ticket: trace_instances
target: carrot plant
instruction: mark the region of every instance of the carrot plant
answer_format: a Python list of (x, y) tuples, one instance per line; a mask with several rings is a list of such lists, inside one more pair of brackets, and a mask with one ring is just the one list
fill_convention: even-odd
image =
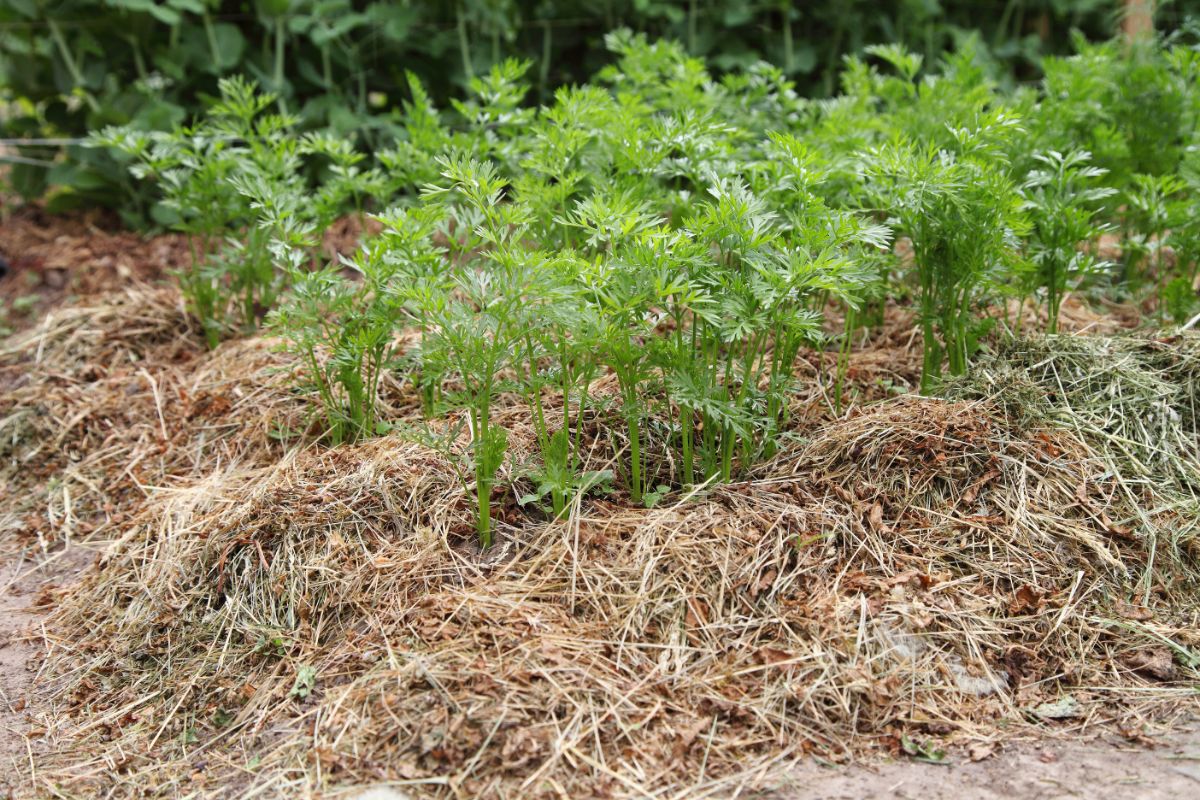
[[(575, 497), (612, 478), (611, 469), (584, 469), (583, 432), (590, 401), (589, 388), (601, 369), (595, 353), (601, 342), (602, 328), (598, 309), (588, 301), (581, 275), (587, 264), (573, 254), (567, 253), (555, 258), (549, 266), (551, 273), (538, 288), (545, 301), (540, 304), (537, 324), (530, 326), (518, 347), (519, 355), (516, 371), (516, 381), (529, 407), (540, 456), (540, 464), (529, 471), (535, 489), (518, 499), (522, 505), (549, 498), (551, 512), (558, 517)], [(548, 403), (557, 405), (560, 420), (556, 427), (548, 416)]]
[(402, 125), (396, 140), (391, 146), (379, 149), (375, 154), (387, 182), (389, 194), (398, 194), (436, 180), (439, 175), (439, 169), (435, 159), (447, 149), (450, 134), (443, 124), (439, 112), (421, 81), (412, 72), (406, 72), (406, 81), (412, 98), (402, 104)]
[(340, 214), (346, 211), (354, 211), (361, 223), (367, 199), (382, 196), (386, 190), (385, 178), (377, 168), (366, 166), (369, 162), (366, 154), (355, 149), (350, 140), (324, 132), (310, 132), (301, 137), (298, 147), (300, 153), (320, 161), (321, 176), (314, 191), (304, 192), (306, 207), (301, 214), (315, 229), (322, 230)]
[(1125, 239), (1124, 256), (1125, 278), (1135, 289), (1146, 283), (1147, 276), (1152, 279), (1156, 288), (1160, 320), (1163, 313), (1165, 288), (1170, 279), (1166, 257), (1168, 232), (1177, 225), (1184, 222), (1183, 216), (1185, 209), (1181, 202), (1181, 195), (1187, 184), (1176, 174), (1158, 175), (1138, 174), (1133, 176), (1132, 185), (1125, 191), (1127, 228), (1131, 234)]
[[(231, 78), (220, 81), (220, 98), (197, 124), (171, 133), (145, 133), (126, 128), (110, 128), (93, 138), (93, 144), (116, 148), (135, 160), (130, 170), (139, 178), (156, 178), (162, 191), (159, 219), (188, 237), (192, 265), (177, 276), (190, 311), (199, 319), (209, 346), (215, 346), (230, 330), (253, 328), (273, 305), (287, 271), (279, 268), (272, 250), (277, 240), (296, 241), (296, 231), (308, 230), (311, 248), (318, 246), (317, 236), (346, 208), (362, 208), (363, 200), (381, 187), (381, 173), (360, 164), (364, 157), (345, 140), (317, 134), (295, 135), (295, 118), (268, 111), (277, 99), (242, 78)], [(325, 177), (313, 191), (305, 175), (306, 157), (325, 160)]]
[(946, 362), (952, 375), (962, 375), (990, 322), (979, 316), (979, 305), (991, 288), (997, 288), (1019, 263), (1019, 237), (1026, 225), (1019, 190), (1008, 175), (998, 146), (1017, 129), (1016, 122), (999, 111), (982, 116), (978, 127), (954, 129), (955, 150), (936, 149), (903, 139), (870, 152), (865, 167), (879, 206), (893, 218), (898, 232), (912, 241), (912, 270), (923, 340), (921, 392), (931, 392)]
[(786, 393), (792, 386), (792, 365), (801, 346), (820, 339), (819, 298), (851, 301), (866, 277), (847, 249), (860, 241), (864, 230), (839, 213), (797, 214), (785, 219), (770, 211), (765, 201), (736, 179), (716, 182), (708, 189), (711, 196), (682, 227), (702, 247), (686, 274), (692, 291), (674, 298), (673, 314), (678, 321), (691, 320), (687, 330), (677, 323), (668, 377), (671, 396), (680, 407), (684, 480), (691, 483), (698, 468), (703, 479), (731, 480), (737, 464), (745, 468), (772, 449), (787, 413)]
[(1047, 58), (1043, 63), (1045, 77), (1030, 120), (1036, 150), (1086, 150), (1092, 153), (1096, 165), (1109, 170), (1108, 184), (1122, 191), (1131, 185), (1135, 174), (1165, 175), (1176, 172), (1196, 130), (1198, 93), (1195, 88), (1199, 60), (1193, 48), (1181, 41), (1175, 43), (1154, 39), (1089, 43), (1076, 36), (1076, 55)]
[(198, 124), (169, 133), (145, 133), (126, 128), (109, 128), (92, 139), (96, 145), (116, 148), (135, 159), (131, 170), (137, 178), (156, 178), (162, 191), (159, 218), (188, 237), (192, 266), (178, 275), (188, 307), (200, 322), (211, 347), (232, 327), (252, 327), (261, 313), (272, 304), (280, 283), (270, 251), (271, 232), (257, 225), (254, 197), (244, 189), (257, 188), (262, 196), (284, 197), (295, 193), (300, 162), (295, 138), (288, 134), (296, 120), (285, 115), (266, 113), (275, 100), (272, 95), (258, 92), (249, 81), (233, 78), (220, 81), (220, 99)]
[(616, 376), (627, 437), (627, 450), (623, 459), (625, 481), (634, 502), (641, 503), (652, 479), (645, 449), (645, 431), (660, 378), (658, 354), (661, 343), (657, 335), (658, 328), (667, 318), (665, 308), (672, 298), (683, 298), (690, 290), (677, 271), (690, 245), (685, 237), (662, 226), (650, 227), (646, 218), (644, 227), (630, 220), (622, 229), (623, 235), (615, 241), (610, 240), (611, 255), (597, 259), (585, 276), (592, 299), (598, 308), (603, 324), (602, 336), (597, 352), (602, 362)]
[(396, 207), (375, 216), (384, 228), (363, 250), (362, 255), (370, 261), (380, 261), (393, 271), (392, 284), (402, 304), (396, 315), (415, 328), (419, 341), (405, 353), (403, 370), (420, 395), (424, 414), (430, 418), (436, 411), (441, 376), (437, 368), (430, 365), (424, 347), (424, 338), (433, 323), (433, 314), (441, 307), (453, 285), (448, 249), (436, 243), (435, 237), (445, 224), (445, 210), (436, 204), (415, 207)]
[[(636, 503), (655, 504), (667, 490), (734, 479), (774, 453), (786, 429), (797, 358), (803, 347), (838, 349), (832, 402), (840, 410), (853, 335), (882, 321), (885, 304), (914, 304), (923, 341), (921, 391), (934, 391), (944, 370), (961, 376), (991, 327), (994, 301), (1013, 291), (1042, 296), (1054, 331), (1064, 295), (1102, 266), (1089, 244), (1118, 219), (1126, 230), (1131, 266), (1147, 261), (1159, 284), (1160, 306), (1179, 319), (1195, 299), (1197, 254), (1195, 137), (1200, 57), (1178, 43), (1092, 46), (1048, 63), (1044, 82), (1009, 92), (993, 83), (977, 41), (936, 62), (897, 46), (874, 47), (847, 62), (840, 96), (815, 102), (796, 95), (786, 71), (762, 64), (717, 79), (682, 46), (621, 31), (606, 37), (616, 59), (590, 84), (543, 92), (544, 108), (527, 104), (527, 62), (496, 60), (490, 69), (467, 76), (468, 96), (438, 110), (418, 79), (408, 75), (409, 99), (395, 117), (397, 142), (371, 156), (329, 132), (296, 133), (292, 118), (272, 113), (273, 98), (231, 79), (208, 117), (171, 135), (112, 130), (98, 140), (123, 148), (164, 190), (163, 214), (194, 243), (194, 266), (182, 276), (185, 297), (213, 343), (230, 331), (250, 327), (275, 303), (269, 324), (295, 358), (297, 386), (313, 400), (324, 441), (351, 442), (399, 424), (380, 415), (379, 386), (391, 372), (414, 387), (426, 420), (423, 438), (449, 457), (472, 500), (480, 543), (493, 541), (492, 502), (507, 488), (518, 503), (561, 515), (592, 488), (612, 480)], [(321, 232), (339, 214), (380, 209), (381, 232), (332, 265), (321, 248)], [(531, 449), (509, 448), (507, 423), (514, 399), (528, 408)], [(826, 333), (821, 314), (831, 306), (843, 312), (841, 337)], [(589, 429), (615, 422), (607, 451)]]
[(1174, 268), (1170, 279), (1163, 288), (1163, 304), (1167, 314), (1174, 320), (1182, 322), (1192, 318), (1200, 305), (1200, 150), (1192, 150), (1182, 166), (1181, 175), (1187, 186), (1186, 198), (1180, 200), (1180, 213), (1167, 238), (1174, 257)]
[(1029, 213), (1030, 228), (1028, 245), (1032, 284), (1036, 289), (1044, 291), (1049, 332), (1057, 333), (1060, 306), (1065, 292), (1085, 278), (1109, 265), (1089, 252), (1090, 243), (1112, 227), (1096, 220), (1097, 205), (1117, 192), (1114, 188), (1096, 184), (1108, 171), (1090, 164), (1091, 154), (1077, 150), (1066, 153), (1051, 151), (1033, 156), (1041, 167), (1030, 172), (1024, 183), (1026, 197), (1025, 208)]
[(401, 299), (394, 281), (399, 272), (395, 260), (385, 257), (378, 248), (368, 248), (356, 259), (347, 263), (360, 273), (360, 281), (348, 281), (341, 275), (342, 265), (331, 264), (315, 270), (307, 269), (307, 255), (301, 250), (291, 250), (290, 290), (269, 319), (271, 329), (283, 338), (285, 350), (298, 356), (299, 387), (317, 397), (323, 425), (322, 437), (334, 445), (376, 434), (378, 427), (377, 408), (379, 385), (387, 369), (392, 366)]
[(523, 239), (529, 223), (527, 209), (519, 203), (503, 202), (508, 185), (492, 163), (457, 155), (442, 159), (442, 184), (424, 187), (425, 200), (444, 203), (452, 217), (466, 214), (479, 221), (469, 235), (474, 243), (466, 263), (451, 273), (445, 293), (430, 292), (414, 299), (427, 327), (422, 347), (426, 364), (437, 369), (449, 385), (445, 398), (450, 406), (462, 408), (469, 418), (476, 504), (476, 524), (481, 543), (486, 547), (492, 541), (490, 504), (497, 473), (504, 462), (507, 449), (507, 431), (492, 419), (495, 402), (508, 383), (505, 373), (519, 367), (527, 375), (535, 366), (521, 361), (532, 356), (528, 344), (546, 309), (561, 299), (561, 286), (548, 255), (526, 247)]

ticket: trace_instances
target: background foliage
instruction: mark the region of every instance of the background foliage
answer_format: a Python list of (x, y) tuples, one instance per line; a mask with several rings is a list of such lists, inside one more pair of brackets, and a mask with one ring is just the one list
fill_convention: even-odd
[[(1009, 83), (1037, 79), (1041, 55), (1071, 51), (1071, 30), (1102, 40), (1112, 33), (1119, 5), (1115, 0), (816, 0), (800, 3), (777, 0), (489, 0), (370, 2), (329, 0), (0, 0), (0, 84), (4, 91), (2, 126), (6, 138), (71, 137), (115, 123), (162, 131), (191, 119), (214, 98), (221, 76), (243, 74), (282, 99), (283, 110), (297, 116), (300, 129), (327, 127), (369, 148), (393, 138), (400, 102), (409, 98), (405, 71), (415, 72), (437, 102), (462, 93), (472, 79), (512, 55), (533, 61), (531, 100), (548, 102), (556, 85), (582, 82), (611, 59), (602, 42), (604, 34), (619, 27), (677, 40), (718, 72), (745, 67), (762, 58), (779, 66), (803, 94), (832, 95), (843, 57), (876, 42), (900, 43), (930, 64), (977, 32), (981, 51), (997, 77)], [(146, 208), (121, 167), (105, 152), (71, 145), (65, 159), (53, 145), (20, 147), (10, 180), (21, 194), (35, 198), (56, 185), (55, 206), (98, 202), (123, 208), (128, 217), (139, 218)], [(1160, 9), (1160, 26), (1171, 27), (1200, 1), (1179, 0)]]

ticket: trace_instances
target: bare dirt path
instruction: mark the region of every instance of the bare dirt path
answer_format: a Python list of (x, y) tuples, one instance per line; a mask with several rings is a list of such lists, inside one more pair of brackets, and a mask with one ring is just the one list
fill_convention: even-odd
[(1200, 797), (1200, 719), (1195, 719), (1183, 730), (1155, 741), (1155, 747), (1131, 744), (1123, 740), (1051, 741), (1019, 746), (978, 762), (952, 760), (944, 764), (928, 764), (912, 761), (899, 761), (873, 766), (824, 767), (813, 761), (795, 771), (776, 797), (780, 800), (869, 800), (873, 798), (910, 798), (924, 800), (996, 800), (1014, 798), (1025, 800), (1066, 800), (1073, 797), (1094, 800), (1177, 800)]
[[(1045, 742), (1016, 747), (979, 762), (949, 760), (940, 764), (900, 761), (874, 765), (824, 766), (813, 760), (794, 770), (776, 792), (744, 793), (740, 797), (762, 800), (986, 800), (1073, 800), (1080, 797), (1089, 800), (1178, 800), (1200, 797), (1200, 717), (1180, 731), (1163, 738), (1150, 747), (1112, 740)], [(342, 800), (409, 800), (401, 790), (373, 787), (336, 795)]]
[(38, 682), (38, 670), (45, 647), (44, 632), (41, 625), (56, 592), (68, 589), (91, 556), (83, 547), (68, 545), (65, 549), (32, 558), (5, 556), (0, 563), (0, 798), (16, 797), (29, 776), (31, 756), (45, 746), (41, 723), (49, 702)]

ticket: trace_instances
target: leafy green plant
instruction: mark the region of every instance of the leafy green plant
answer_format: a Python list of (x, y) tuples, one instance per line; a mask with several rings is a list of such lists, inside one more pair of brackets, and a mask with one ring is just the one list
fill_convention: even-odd
[(1162, 307), (1166, 316), (1175, 321), (1181, 323), (1190, 320), (1200, 309), (1200, 288), (1196, 284), (1195, 279), (1184, 276), (1179, 276), (1171, 279), (1162, 287), (1161, 300)]
[(1187, 186), (1186, 194), (1179, 202), (1179, 212), (1167, 236), (1167, 244), (1171, 247), (1174, 264), (1171, 277), (1163, 287), (1163, 302), (1167, 315), (1180, 322), (1190, 319), (1200, 308), (1200, 150), (1193, 148), (1188, 154), (1179, 174)]
[(1095, 184), (1108, 172), (1102, 168), (1091, 165), (1089, 152), (1076, 150), (1064, 154), (1053, 151), (1033, 156), (1042, 168), (1029, 172), (1024, 185), (1026, 196), (1025, 209), (1029, 212), (1030, 228), (1028, 251), (1032, 286), (1045, 291), (1049, 333), (1057, 333), (1059, 312), (1064, 295), (1073, 285), (1109, 265), (1083, 248), (1112, 227), (1095, 219), (1098, 204), (1116, 193), (1116, 189)]
[[(1037, 75), (1040, 54), (1071, 51), (1070, 30), (1084, 30), (1093, 40), (1112, 34), (1109, 4), (1089, 0), (1008, 0), (993, 10), (971, 0), (916, 4), (908, 0), (813, 0), (803, 6), (757, 0), (713, 0), (688, 4), (619, 0), (598, 4), (581, 0), (461, 0), (453, 4), (347, 0), (1, 0), (0, 5), (0, 85), (6, 86), (5, 136), (67, 138), (109, 125), (128, 125), (140, 131), (168, 130), (198, 113), (223, 76), (248, 75), (276, 96), (279, 109), (295, 116), (304, 130), (325, 128), (368, 149), (378, 149), (396, 130), (392, 110), (408, 83), (395, 64), (409, 64), (440, 105), (505, 59), (535, 60), (529, 79), (540, 103), (549, 103), (557, 86), (579, 84), (607, 63), (602, 34), (626, 26), (653, 39), (672, 38), (689, 57), (706, 59), (717, 72), (751, 71), (761, 58), (806, 96), (832, 95), (843, 58), (877, 42), (903, 42), (932, 66), (942, 53), (957, 49), (970, 31), (981, 31), (989, 63), (1008, 82)], [(31, 142), (21, 148), (10, 182), (30, 198), (50, 191), (57, 206), (84, 203), (118, 205), (130, 220), (145, 217), (146, 200), (107, 151)], [(1026, 30), (1035, 15), (1040, 21), (1037, 36)], [(1178, 14), (1161, 15), (1173, 25)]]
[(190, 310), (197, 316), (211, 347), (233, 326), (252, 326), (273, 301), (279, 285), (269, 245), (277, 232), (257, 222), (259, 210), (276, 223), (288, 215), (278, 212), (280, 206), (297, 207), (301, 196), (297, 142), (287, 134), (295, 120), (266, 112), (275, 98), (256, 91), (249, 81), (230, 79), (221, 82), (221, 99), (197, 125), (170, 133), (145, 133), (126, 128), (109, 128), (93, 138), (95, 146), (115, 148), (136, 159), (130, 170), (138, 179), (157, 178), (162, 194), (158, 219), (188, 236), (192, 265), (178, 277)]
[(998, 288), (1006, 272), (1013, 270), (1019, 261), (1019, 237), (1024, 231), (1023, 198), (1007, 174), (1000, 145), (1018, 128), (1015, 120), (998, 111), (982, 114), (977, 127), (954, 129), (955, 149), (951, 152), (903, 140), (876, 149), (867, 157), (866, 170), (880, 206), (894, 219), (898, 232), (911, 238), (913, 255), (913, 275), (923, 336), (922, 392), (931, 392), (947, 361), (951, 375), (962, 375), (990, 321), (978, 317), (978, 307), (990, 289)]
[(1158, 175), (1137, 174), (1133, 176), (1132, 184), (1125, 192), (1127, 225), (1131, 233), (1124, 241), (1124, 256), (1125, 279), (1136, 288), (1145, 281), (1146, 272), (1151, 272), (1157, 290), (1160, 319), (1164, 311), (1164, 293), (1171, 276), (1165, 258), (1167, 247), (1167, 233), (1174, 226), (1184, 222), (1183, 215), (1185, 209), (1178, 196), (1187, 186), (1177, 174)]
[[(689, 288), (679, 280), (676, 268), (690, 247), (685, 237), (661, 228), (650, 228), (649, 216), (644, 209), (626, 217), (620, 239), (605, 239), (605, 248), (611, 248), (611, 258), (597, 258), (593, 268), (585, 276), (593, 301), (600, 311), (603, 327), (598, 356), (617, 378), (628, 451), (623, 461), (625, 483), (634, 502), (640, 504), (651, 479), (645, 448), (645, 429), (659, 376), (656, 352), (660, 343), (655, 331), (663, 318), (662, 307), (673, 297), (684, 297)], [(590, 228), (598, 219), (584, 215), (582, 207), (576, 211), (575, 224)]]
[(703, 479), (731, 480), (737, 462), (743, 469), (771, 451), (787, 417), (786, 395), (792, 384), (792, 366), (801, 345), (819, 340), (819, 301), (831, 298), (852, 304), (866, 277), (849, 255), (852, 244), (881, 244), (878, 230), (858, 224), (858, 218), (815, 206), (807, 216), (778, 217), (744, 185), (734, 181), (714, 181), (709, 190), (712, 199), (682, 224), (690, 239), (702, 245), (685, 272), (689, 291), (672, 293), (671, 312), (677, 323), (665, 375), (671, 399), (680, 406), (684, 482), (693, 482), (697, 467)]
[(305, 699), (314, 691), (318, 674), (316, 669), (310, 665), (302, 664), (297, 666), (293, 686), (289, 693), (289, 697), (301, 699)]
[[(832, 403), (842, 409), (852, 336), (882, 320), (886, 304), (915, 305), (924, 343), (921, 391), (934, 391), (944, 369), (961, 376), (993, 324), (994, 302), (1010, 292), (1043, 292), (1053, 330), (1063, 295), (1101, 265), (1087, 247), (1118, 216), (1152, 254), (1165, 305), (1180, 315), (1188, 297), (1177, 281), (1194, 274), (1195, 230), (1184, 212), (1197, 192), (1164, 160), (1161, 173), (1136, 171), (1147, 147), (1128, 127), (1125, 91), (1111, 85), (1121, 68), (1106, 49), (1058, 69), (1041, 87), (1006, 93), (990, 71), (984, 46), (971, 38), (951, 56), (932, 60), (900, 46), (876, 47), (846, 65), (841, 96), (821, 103), (800, 99), (788, 71), (763, 65), (717, 80), (685, 46), (622, 31), (606, 38), (616, 58), (590, 85), (560, 90), (540, 109), (526, 103), (535, 83), (529, 62), (463, 55), (469, 95), (440, 112), (421, 79), (407, 75), (411, 99), (393, 119), (399, 139), (373, 161), (344, 136), (296, 131), (296, 118), (274, 110), (296, 97), (260, 95), (244, 80), (227, 80), (209, 117), (171, 134), (109, 133), (165, 191), (158, 218), (185, 232), (196, 247), (195, 266), (183, 276), (186, 297), (214, 343), (224, 334), (250, 328), (271, 306), (270, 327), (295, 357), (297, 389), (311, 400), (322, 440), (340, 445), (398, 427), (446, 456), (471, 502), (481, 545), (494, 540), (493, 505), (501, 498), (563, 516), (590, 491), (611, 485), (646, 507), (737, 477), (773, 454), (787, 436), (798, 354), (806, 347), (838, 349)], [(1088, 77), (1082, 63), (1106, 68), (1086, 102), (1102, 104), (1088, 139), (1105, 147), (1095, 154), (1054, 146), (1059, 137), (1086, 128), (1086, 107), (1045, 93)], [(376, 207), (381, 233), (365, 236), (355, 253), (332, 262), (320, 246), (321, 232), (341, 213), (364, 216)], [(413, 387), (425, 418), (419, 425), (381, 415), (380, 384), (392, 373)], [(1189, 71), (1182, 58), (1153, 57), (1156, 79), (1194, 102), (1173, 80)], [(844, 314), (840, 339), (824, 329), (823, 313), (832, 306)], [(1057, 104), (1067, 113), (1059, 126), (1043, 108)]]
[(446, 293), (423, 292), (411, 297), (426, 328), (422, 346), (425, 363), (458, 386), (446, 394), (447, 402), (466, 411), (470, 424), (478, 535), (485, 548), (492, 540), (490, 507), (492, 491), (507, 450), (507, 431), (492, 420), (492, 407), (502, 388), (502, 372), (514, 366), (525, 351), (521, 347), (538, 324), (537, 313), (543, 301), (552, 301), (555, 288), (547, 257), (523, 247), (522, 237), (527, 225), (526, 210), (518, 204), (501, 202), (508, 185), (492, 163), (454, 155), (442, 161), (444, 184), (426, 186), (423, 196), (469, 210), (480, 221), (470, 235), (476, 257), (470, 266), (452, 272)]
[(1109, 171), (1106, 183), (1122, 192), (1131, 186), (1136, 174), (1165, 175), (1176, 171), (1197, 127), (1196, 56), (1185, 43), (1170, 44), (1162, 38), (1091, 43), (1075, 35), (1075, 56), (1045, 58), (1045, 78), (1029, 121), (1034, 146), (1029, 152), (1085, 150), (1093, 154), (1094, 164)]
[[(342, 212), (351, 206), (361, 211), (364, 198), (383, 186), (380, 172), (360, 167), (363, 156), (343, 141), (324, 135), (295, 136), (293, 117), (269, 112), (276, 97), (259, 91), (248, 81), (234, 77), (220, 81), (221, 97), (198, 124), (169, 133), (146, 133), (126, 128), (109, 128), (93, 138), (93, 146), (114, 148), (135, 159), (130, 169), (139, 179), (156, 179), (163, 195), (156, 212), (157, 219), (188, 236), (192, 265), (178, 276), (189, 310), (199, 319), (210, 347), (232, 330), (253, 328), (274, 304), (284, 276), (273, 253), (274, 242), (305, 243), (314, 254), (319, 235)], [(325, 160), (325, 176), (316, 192), (310, 190), (304, 157)]]
[(394, 259), (386, 258), (379, 248), (365, 248), (361, 256), (348, 264), (357, 270), (362, 279), (354, 283), (343, 278), (341, 265), (331, 265), (315, 270), (307, 269), (307, 258), (303, 250), (291, 250), (290, 290), (269, 320), (271, 329), (283, 337), (284, 349), (298, 356), (302, 376), (297, 385), (318, 398), (323, 420), (322, 436), (334, 446), (378, 433), (379, 423), (377, 412), (379, 384), (395, 355), (395, 335), (400, 318), (401, 298), (394, 281), (400, 271)]
[[(548, 497), (552, 513), (559, 517), (575, 497), (613, 479), (611, 470), (585, 470), (582, 438), (585, 418), (589, 410), (589, 386), (599, 373), (600, 366), (595, 354), (600, 342), (602, 327), (597, 309), (587, 301), (581, 276), (586, 264), (570, 254), (564, 254), (551, 265), (557, 284), (553, 301), (542, 304), (537, 325), (528, 330), (518, 349), (517, 380), (529, 406), (540, 454), (540, 465), (529, 473), (536, 490), (518, 499), (522, 505)], [(557, 405), (562, 419), (555, 428), (547, 418), (548, 399)]]

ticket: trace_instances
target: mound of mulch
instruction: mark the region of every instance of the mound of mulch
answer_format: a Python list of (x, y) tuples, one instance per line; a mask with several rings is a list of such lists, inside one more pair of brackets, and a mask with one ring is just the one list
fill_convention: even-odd
[[(34, 204), (7, 211), (0, 223), (0, 257), (5, 267), (0, 273), (0, 296), (8, 301), (6, 318), (1, 320), (7, 328), (18, 330), (32, 326), (50, 309), (69, 297), (92, 297), (134, 285), (156, 283), (173, 271), (184, 267), (191, 262), (186, 238), (172, 234), (150, 236), (122, 229), (110, 215), (100, 211), (80, 212), (65, 215), (49, 214)], [(18, 300), (23, 303), (13, 308), (12, 303)]]
[[(36, 756), (27, 789), (90, 796), (282, 794), (295, 797), (349, 784), (392, 781), (417, 796), (558, 797), (726, 796), (740, 789), (766, 787), (791, 760), (812, 755), (843, 761), (869, 750), (919, 754), (1042, 730), (1072, 731), (1108, 722), (1135, 733), (1144, 719), (1194, 702), (1198, 663), (1196, 568), (1189, 546), (1161, 547), (1162, 531), (1184, 529), (1186, 506), (1123, 484), (1100, 440), (1052, 418), (1018, 413), (999, 389), (950, 402), (905, 396), (856, 407), (838, 418), (825, 411), (827, 383), (808, 382), (796, 402), (798, 428), (777, 457), (737, 484), (667, 497), (656, 509), (632, 508), (621, 495), (587, 498), (562, 522), (502, 509), (496, 548), (481, 553), (472, 539), (469, 501), (443, 457), (394, 435), (335, 449), (289, 446), (281, 432), (303, 430), (303, 402), (287, 389), (286, 362), (267, 339), (247, 339), (204, 352), (171, 293), (108, 298), (10, 344), (1, 356), (6, 477), (35, 492), (8, 538), (30, 543), (29, 523), (49, 545), (71, 519), (99, 556), (79, 587), (48, 598), (54, 646), (44, 670), (53, 704), (40, 720), (48, 746)], [(851, 363), (863, 397), (913, 364), (883, 364), (868, 352)], [(520, 448), (523, 408), (499, 410)], [(411, 413), (396, 389), (390, 415)]]

